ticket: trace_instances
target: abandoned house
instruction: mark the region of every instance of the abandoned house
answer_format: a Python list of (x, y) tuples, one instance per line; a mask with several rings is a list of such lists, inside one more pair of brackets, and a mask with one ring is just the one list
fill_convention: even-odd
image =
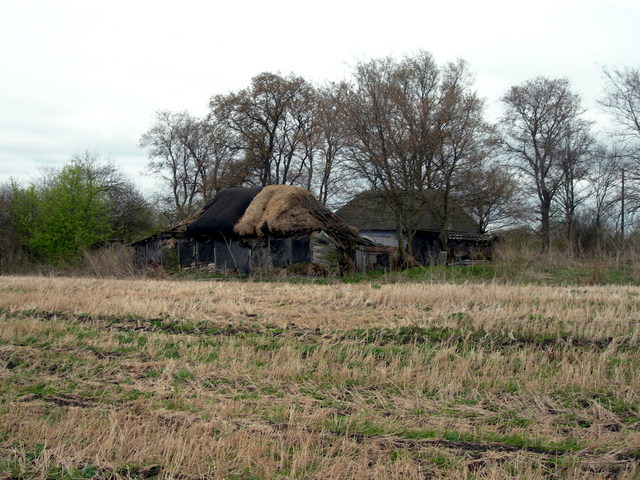
[[(205, 267), (224, 273), (235, 272), (243, 274), (298, 265), (316, 269), (323, 273), (336, 273), (357, 268), (364, 269), (373, 264), (387, 261), (388, 249), (377, 248), (373, 242), (363, 237), (315, 199), (309, 191), (293, 186), (276, 185), (256, 188), (235, 187), (223, 189), (194, 216), (169, 230), (155, 234), (134, 244), (137, 266), (143, 268), (152, 263), (168, 266)], [(365, 263), (357, 267), (356, 262)]]
[[(490, 260), (496, 239), (493, 235), (482, 234), (476, 222), (460, 207), (452, 203), (445, 217), (444, 213), (442, 197), (433, 191), (417, 192), (413, 194), (372, 190), (360, 193), (335, 213), (349, 225), (357, 229), (361, 235), (380, 245), (398, 248), (398, 225), (403, 225), (402, 237), (406, 243), (409, 228), (414, 232), (411, 248), (414, 259), (420, 264), (426, 266), (446, 261), (450, 263), (468, 260)], [(444, 235), (449, 251), (443, 249), (440, 239), (440, 226), (444, 222)]]

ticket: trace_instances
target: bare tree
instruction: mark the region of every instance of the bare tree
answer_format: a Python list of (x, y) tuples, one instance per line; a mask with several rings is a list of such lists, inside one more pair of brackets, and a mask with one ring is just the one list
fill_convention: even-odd
[(354, 169), (373, 189), (381, 190), (392, 207), (397, 219), (397, 235), (400, 255), (411, 258), (411, 242), (417, 228), (418, 212), (428, 209), (439, 218), (442, 247), (446, 248), (447, 241), (445, 233), (451, 206), (461, 189), (463, 172), (482, 162), (486, 154), (483, 148), (486, 130), (482, 117), (483, 104), (472, 89), (473, 82), (466, 63), (459, 61), (439, 68), (429, 52), (421, 52), (416, 55), (397, 61), (390, 57), (370, 61), (356, 66), (354, 89), (348, 104), (349, 151)]
[(246, 179), (234, 168), (238, 147), (226, 126), (209, 116), (203, 119), (187, 116), (180, 130), (180, 137), (193, 162), (193, 170), (194, 182), (198, 189), (203, 202), (207, 202), (222, 188), (230, 186), (236, 186)]
[(409, 59), (402, 66), (391, 57), (374, 60), (357, 65), (354, 75), (355, 85), (348, 105), (349, 151), (354, 170), (375, 190), (380, 190), (396, 216), (396, 234), (400, 256), (409, 263), (411, 258), (411, 241), (416, 229), (417, 209), (421, 208), (425, 197), (419, 193), (430, 186), (434, 152), (436, 148), (434, 130), (430, 125), (433, 121), (440, 72), (430, 54), (424, 53), (409, 66)]
[(200, 200), (201, 181), (191, 155), (184, 141), (185, 125), (192, 121), (190, 116), (187, 112), (175, 113), (167, 111), (157, 111), (155, 124), (141, 137), (140, 146), (149, 150), (149, 160), (148, 167), (151, 172), (159, 174), (168, 185), (170, 192), (165, 201), (171, 206), (166, 215), (175, 221), (186, 217), (192, 213)]
[(621, 185), (622, 194), (620, 200), (620, 235), (624, 242), (624, 227), (640, 208), (640, 69), (628, 67), (610, 70), (605, 67), (604, 72), (608, 80), (601, 103), (614, 118), (618, 128), (614, 135), (618, 139), (621, 158), (618, 174), (623, 181)]
[(588, 186), (583, 181), (587, 178), (594, 154), (595, 141), (589, 132), (592, 123), (579, 119), (568, 125), (560, 143), (558, 152), (560, 169), (562, 174), (562, 181), (557, 201), (564, 214), (567, 249), (572, 254), (577, 245), (576, 218), (577, 210), (587, 198), (588, 192)]
[(247, 181), (263, 186), (273, 184), (297, 184), (303, 186), (308, 183), (309, 170), (308, 165), (310, 152), (305, 143), (312, 128), (313, 98), (313, 87), (301, 77), (292, 75), (285, 77), (271, 73), (263, 73), (253, 78), (249, 88), (223, 95), (215, 95), (210, 102), (211, 116), (224, 124), (235, 133), (238, 145), (243, 149), (245, 169), (253, 174)]
[(582, 113), (579, 96), (571, 92), (569, 81), (563, 78), (551, 79), (544, 77), (538, 77), (519, 85), (513, 86), (502, 99), (506, 111), (501, 121), (502, 141), (505, 152), (511, 160), (513, 167), (528, 179), (527, 184), (533, 192), (537, 199), (543, 250), (548, 250), (551, 244), (550, 223), (553, 202), (565, 179), (562, 167), (562, 147), (568, 132), (574, 131)]
[(498, 164), (486, 164), (468, 172), (468, 178), (465, 183), (466, 187), (461, 194), (463, 204), (467, 211), (478, 224), (481, 233), (486, 233), (490, 231), (513, 226), (524, 221), (527, 215), (527, 207), (521, 194), (518, 182), (510, 172)]
[(603, 146), (598, 146), (594, 151), (593, 159), (587, 174), (588, 186), (588, 198), (583, 207), (583, 215), (585, 220), (581, 221), (587, 229), (582, 235), (581, 243), (584, 248), (600, 251), (608, 234), (614, 232), (619, 228), (622, 172), (622, 159), (616, 149), (607, 149)]
[(170, 207), (166, 214), (172, 222), (186, 217), (204, 202), (208, 201), (221, 188), (242, 183), (245, 178), (241, 169), (236, 168), (238, 149), (225, 125), (217, 122), (211, 116), (201, 120), (185, 112), (174, 113), (167, 111), (158, 111), (156, 115), (156, 123), (141, 137), (140, 146), (148, 148), (150, 160), (148, 166), (150, 171), (161, 176), (169, 188), (169, 193), (164, 200)]
[(484, 164), (489, 156), (492, 143), (490, 128), (483, 119), (484, 104), (473, 89), (473, 79), (465, 62), (461, 60), (457, 62), (448, 64), (444, 72), (441, 88), (441, 97), (437, 117), (438, 147), (435, 157), (437, 187), (442, 194), (443, 199), (439, 225), (441, 246), (447, 249), (446, 227), (449, 219), (451, 206), (455, 197), (467, 190), (468, 172), (480, 173)]
[(346, 150), (348, 143), (347, 127), (345, 123), (347, 106), (350, 94), (348, 84), (343, 82), (329, 84), (321, 88), (316, 88), (314, 118), (315, 129), (313, 135), (308, 137), (313, 149), (309, 156), (311, 173), (308, 189), (314, 193), (320, 202), (327, 205), (344, 196), (351, 187), (352, 180), (346, 167)]
[(640, 141), (640, 70), (636, 68), (626, 68), (610, 70), (605, 67), (604, 72), (608, 80), (608, 84), (605, 88), (605, 93), (601, 103), (615, 118), (620, 128), (618, 134), (636, 144)]

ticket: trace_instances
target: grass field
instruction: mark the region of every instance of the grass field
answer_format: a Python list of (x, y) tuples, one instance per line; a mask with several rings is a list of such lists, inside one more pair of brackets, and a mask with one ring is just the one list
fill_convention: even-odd
[(457, 284), (402, 283), (310, 284), (206, 281), (122, 280), (0, 276), (0, 479), (41, 478), (319, 479), (530, 478), (635, 478), (640, 476), (640, 287), (513, 285), (488, 282)]

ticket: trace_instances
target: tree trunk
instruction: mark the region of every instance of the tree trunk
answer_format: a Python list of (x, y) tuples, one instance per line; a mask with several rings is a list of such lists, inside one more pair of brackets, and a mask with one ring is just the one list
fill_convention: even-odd
[(541, 201), (541, 246), (543, 252), (549, 252), (551, 247), (550, 222), (550, 201)]
[(578, 246), (577, 243), (576, 234), (575, 217), (574, 208), (570, 207), (566, 215), (566, 232), (567, 250), (568, 254), (572, 257), (576, 252)]
[(403, 227), (400, 221), (399, 223), (398, 221), (396, 229), (396, 236), (398, 248), (397, 253), (398, 251), (398, 258), (400, 262), (400, 265), (404, 265), (405, 258), (404, 237)]

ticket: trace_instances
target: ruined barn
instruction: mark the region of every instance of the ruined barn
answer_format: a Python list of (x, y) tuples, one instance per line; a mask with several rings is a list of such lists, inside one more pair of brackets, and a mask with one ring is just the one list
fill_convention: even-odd
[(374, 242), (363, 237), (315, 199), (309, 191), (293, 186), (275, 185), (266, 187), (250, 188), (239, 187), (223, 189), (193, 217), (168, 231), (158, 233), (135, 244), (137, 266), (143, 267), (152, 262), (167, 266), (206, 268), (223, 273), (235, 272), (243, 274), (274, 269), (300, 266), (301, 271), (331, 273), (356, 269), (356, 250), (374, 247)]

